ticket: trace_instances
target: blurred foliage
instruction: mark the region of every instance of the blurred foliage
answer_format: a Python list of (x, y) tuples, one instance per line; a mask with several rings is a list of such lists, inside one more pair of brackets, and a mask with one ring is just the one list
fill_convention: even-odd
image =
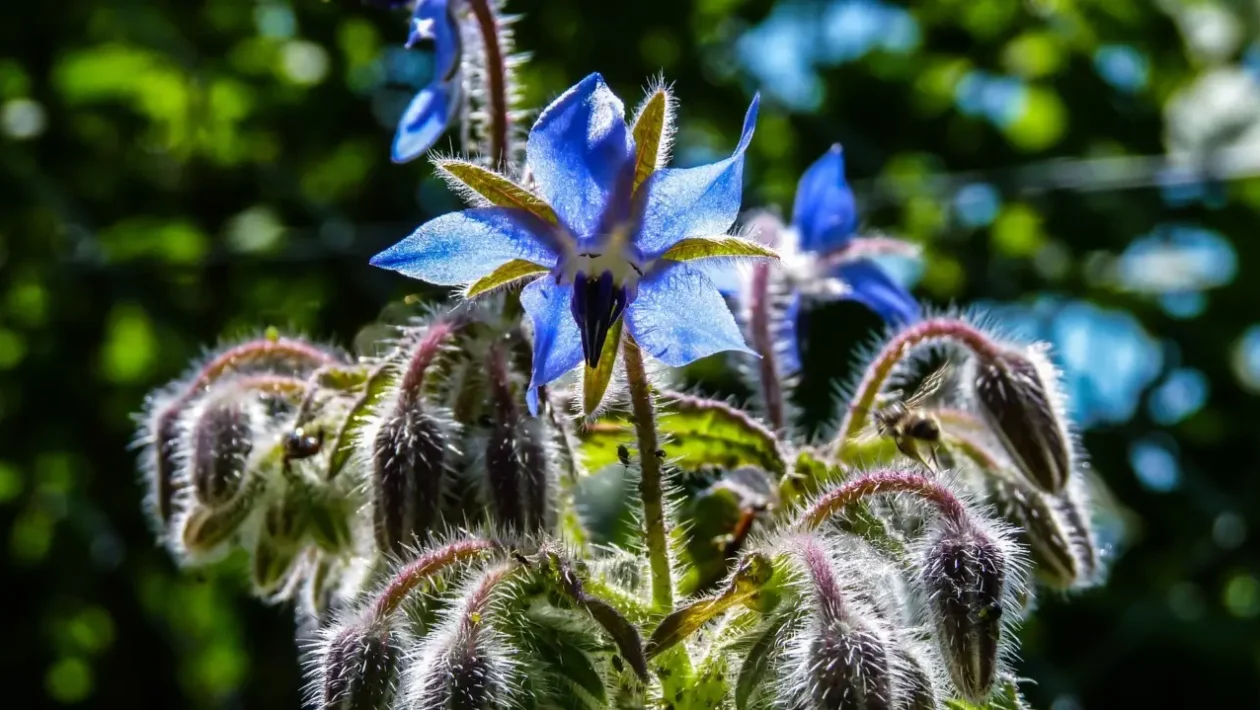
[[(749, 94), (760, 89), (768, 100), (749, 156), (747, 204), (787, 208), (801, 170), (833, 142), (843, 142), (869, 227), (913, 238), (926, 248), (922, 269), (904, 271), (934, 303), (982, 303), (1013, 325), (1054, 342), (1078, 401), (1095, 466), (1127, 513), (1113, 525), (1114, 566), (1108, 586), (1068, 599), (1047, 599), (1024, 633), (1022, 673), (1040, 681), (1027, 692), (1036, 707), (1185, 706), (1253, 707), (1260, 703), (1260, 558), (1250, 528), (1260, 521), (1260, 446), (1253, 412), (1260, 387), (1260, 287), (1245, 276), (1260, 254), (1253, 232), (1260, 209), (1260, 27), (1255, 4), (1238, 0), (926, 0), (901, 6), (876, 0), (714, 0), (593, 3), (580, 0), (510, 0), (519, 46), (535, 58), (520, 72), (529, 105), (538, 106), (593, 69), (625, 96), (663, 71), (682, 99), (678, 160), (696, 163), (730, 147)], [(366, 257), (457, 202), (421, 162), (398, 167), (387, 160), (391, 125), (428, 69), (426, 56), (402, 52), (404, 18), (345, 0), (210, 0), (182, 3), (109, 2), (6, 3), (0, 16), (0, 530), (8, 619), (0, 659), (14, 706), (297, 707), (300, 684), (289, 614), (248, 600), (233, 577), (180, 573), (145, 528), (129, 439), (145, 391), (177, 374), (204, 344), (278, 324), (346, 344), (389, 300), (425, 287), (368, 267)], [(868, 340), (876, 320), (856, 305), (838, 303), (809, 314), (800, 405), (815, 425), (831, 416), (831, 382), (848, 376), (852, 348)]]

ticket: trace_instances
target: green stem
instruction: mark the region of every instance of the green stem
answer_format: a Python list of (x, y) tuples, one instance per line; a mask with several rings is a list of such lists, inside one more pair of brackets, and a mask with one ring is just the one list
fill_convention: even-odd
[(629, 387), (633, 416), (638, 438), (641, 471), (640, 492), (643, 507), (647, 546), (652, 580), (653, 605), (662, 611), (671, 611), (673, 607), (673, 589), (667, 545), (662, 497), (661, 473), (661, 461), (658, 455), (659, 440), (656, 428), (654, 405), (641, 351), (633, 337), (627, 334), (624, 340), (624, 361)]

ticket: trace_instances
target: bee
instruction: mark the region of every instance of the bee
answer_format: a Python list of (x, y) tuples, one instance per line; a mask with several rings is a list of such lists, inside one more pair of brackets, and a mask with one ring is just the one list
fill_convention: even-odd
[[(912, 395), (904, 399), (896, 399), (884, 406), (879, 406), (871, 411), (874, 433), (879, 437), (892, 439), (900, 452), (933, 472), (937, 472), (939, 468), (937, 449), (941, 442), (942, 434), (939, 421), (930, 411), (922, 409), (921, 405), (939, 391), (947, 378), (949, 367), (948, 363), (929, 375)], [(893, 392), (893, 397), (899, 396), (900, 392)]]

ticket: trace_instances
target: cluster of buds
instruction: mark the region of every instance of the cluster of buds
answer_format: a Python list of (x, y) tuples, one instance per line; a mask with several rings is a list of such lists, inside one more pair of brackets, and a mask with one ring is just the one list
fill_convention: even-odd
[(221, 349), (185, 377), (154, 394), (142, 419), (141, 439), (155, 527), (172, 552), (186, 565), (215, 562), (237, 547), (248, 551), (254, 592), (273, 601), (301, 594), (302, 607), (319, 619), (338, 600), (354, 595), (388, 559), (401, 559), (453, 526), (480, 525), (507, 535), (546, 534), (556, 522), (551, 492), (556, 478), (555, 428), (542, 420), (522, 419), (513, 407), (523, 396), (524, 378), (509, 356), (514, 336), (485, 318), (427, 316), (410, 319), (374, 354), (352, 358), (337, 350), (274, 334)]

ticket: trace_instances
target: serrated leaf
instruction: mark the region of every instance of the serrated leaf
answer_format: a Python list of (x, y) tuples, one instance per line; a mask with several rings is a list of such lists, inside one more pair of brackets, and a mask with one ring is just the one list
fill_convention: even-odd
[(355, 437), (370, 420), (373, 408), (381, 399), (391, 379), (391, 374), (386, 366), (377, 368), (368, 378), (364, 386), (364, 391), (357, 400), (336, 435), (329, 459), (326, 480), (331, 480), (336, 477), (345, 465), (353, 452)]
[(618, 318), (609, 329), (607, 337), (596, 368), (584, 365), (583, 398), (583, 413), (588, 417), (592, 417), (599, 409), (614, 371), (617, 357), (621, 346), (621, 338), (624, 319)]
[(637, 189), (659, 166), (657, 165), (661, 144), (665, 137), (666, 125), (669, 115), (669, 95), (664, 89), (658, 89), (648, 100), (639, 114), (632, 129), (637, 149), (633, 188)]
[[(777, 440), (770, 431), (747, 415), (724, 402), (677, 394), (669, 394), (661, 398), (662, 414), (658, 421), (658, 431), (666, 441), (662, 446), (666, 457), (684, 471), (697, 471), (709, 467), (730, 469), (743, 465), (757, 466), (777, 476), (784, 475), (786, 465), (779, 451)], [(633, 423), (624, 416), (604, 418), (582, 431), (582, 451), (591, 470), (619, 462), (617, 447), (634, 441)]]
[(436, 167), (454, 178), (493, 205), (525, 210), (551, 224), (557, 223), (557, 218), (553, 209), (540, 197), (503, 176), (479, 165), (457, 160), (442, 160), (436, 162)]
[(547, 267), (522, 259), (514, 259), (497, 268), (490, 274), (481, 278), (469, 286), (464, 293), (465, 297), (471, 299), (485, 293), (504, 286), (523, 278), (539, 273), (547, 271)]
[(746, 238), (721, 235), (723, 236), (690, 237), (679, 241), (662, 254), (662, 258), (678, 262), (707, 258), (733, 258), (731, 257), (778, 259), (777, 253), (768, 247)]

